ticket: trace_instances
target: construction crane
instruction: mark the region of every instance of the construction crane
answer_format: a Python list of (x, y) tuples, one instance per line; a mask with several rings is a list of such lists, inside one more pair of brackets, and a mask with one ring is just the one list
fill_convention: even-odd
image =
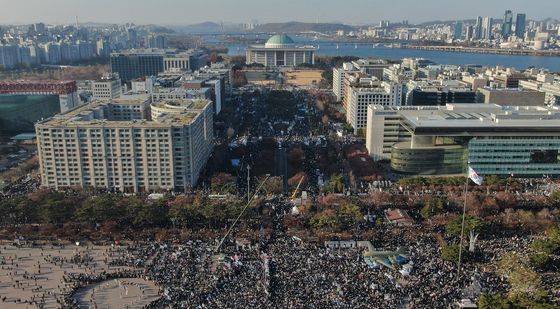
[(295, 199), (299, 190), (300, 186), (302, 183), (305, 177), (306, 176), (302, 176), (300, 179), (299, 183), (298, 184), (293, 192), (293, 195), (292, 193), (291, 198), (292, 200)]

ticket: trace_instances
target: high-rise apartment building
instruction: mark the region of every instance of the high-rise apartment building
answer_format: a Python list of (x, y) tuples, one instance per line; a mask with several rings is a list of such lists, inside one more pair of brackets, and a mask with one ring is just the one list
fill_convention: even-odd
[(466, 27), (465, 38), (465, 40), (469, 41), (474, 39), (474, 30), (473, 26), (470, 25)]
[(168, 42), (167, 37), (166, 37), (162, 35), (149, 34), (145, 39), (145, 47), (147, 48), (151, 48), (164, 49), (168, 48)]
[(476, 21), (474, 33), (474, 39), (481, 39), (483, 34), (483, 20), (481, 16), (477, 16)]
[(185, 191), (196, 184), (200, 173), (210, 155), (213, 145), (213, 110), (211, 101), (203, 100), (180, 100), (155, 102), (150, 104), (148, 100), (134, 99), (130, 100), (116, 99), (114, 100), (96, 101), (37, 123), (36, 128), (42, 186), (56, 189), (68, 187), (92, 187), (125, 192), (156, 191), (170, 190)]
[(490, 40), (493, 39), (493, 18), (486, 16), (488, 17), (484, 17), (482, 25), (482, 39)]

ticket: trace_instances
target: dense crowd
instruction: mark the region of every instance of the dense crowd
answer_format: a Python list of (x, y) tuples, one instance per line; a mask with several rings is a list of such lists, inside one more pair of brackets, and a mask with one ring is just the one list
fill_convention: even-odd
[[(404, 276), (399, 271), (384, 267), (374, 268), (367, 265), (362, 256), (363, 248), (329, 248), (320, 243), (304, 241), (286, 234), (281, 223), (281, 218), (288, 206), (278, 205), (275, 209), (275, 226), (272, 233), (266, 238), (228, 240), (216, 251), (217, 239), (194, 238), (185, 243), (157, 243), (128, 246), (128, 253), (117, 262), (129, 266), (139, 266), (145, 278), (155, 281), (161, 288), (161, 298), (148, 307), (224, 308), (447, 308), (464, 297), (474, 298), (482, 292), (504, 291), (506, 287), (502, 279), (471, 264), (464, 264), (458, 276), (456, 264), (443, 261), (437, 240), (430, 234), (408, 233), (399, 230), (382, 232), (373, 243), (377, 248), (406, 247), (414, 266), (410, 275)], [(514, 238), (503, 240), (486, 240), (484, 252), (486, 260), (492, 260), (511, 250), (521, 250), (530, 244), (528, 239)]]

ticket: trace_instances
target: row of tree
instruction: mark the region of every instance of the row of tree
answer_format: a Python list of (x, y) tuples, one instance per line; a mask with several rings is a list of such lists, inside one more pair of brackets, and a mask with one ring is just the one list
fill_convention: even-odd
[[(191, 196), (180, 196), (173, 198), (166, 198), (154, 201), (134, 196), (123, 196), (112, 194), (103, 194), (92, 197), (84, 195), (74, 195), (70, 196), (55, 192), (45, 192), (28, 198), (24, 197), (1, 200), (0, 205), (0, 221), (3, 226), (9, 226), (25, 224), (54, 224), (77, 223), (88, 225), (99, 225), (115, 221), (122, 229), (152, 227), (188, 227), (192, 228), (201, 227), (221, 228), (238, 215), (246, 202), (234, 196), (227, 199), (211, 199), (203, 195)], [(246, 213), (245, 219), (255, 215), (259, 202), (254, 202)]]

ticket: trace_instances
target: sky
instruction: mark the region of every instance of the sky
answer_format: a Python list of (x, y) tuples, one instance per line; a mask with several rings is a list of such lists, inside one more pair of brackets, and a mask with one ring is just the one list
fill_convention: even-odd
[(259, 23), (292, 21), (315, 22), (340, 22), (353, 25), (378, 23), (379, 19), (395, 21), (407, 20), (411, 23), (438, 20), (472, 19), (479, 15), (501, 18), (506, 9), (512, 10), (515, 14), (519, 12), (526, 13), (528, 19), (560, 18), (560, 6), (560, 0), (377, 0), (351, 0), (347, 1), (335, 0), (0, 0), (0, 24), (43, 22), (50, 24), (61, 24), (74, 23), (77, 15), (80, 22), (98, 22), (121, 23), (131, 22), (139, 24), (186, 25), (208, 21), (230, 23), (245, 23), (256, 19)]

